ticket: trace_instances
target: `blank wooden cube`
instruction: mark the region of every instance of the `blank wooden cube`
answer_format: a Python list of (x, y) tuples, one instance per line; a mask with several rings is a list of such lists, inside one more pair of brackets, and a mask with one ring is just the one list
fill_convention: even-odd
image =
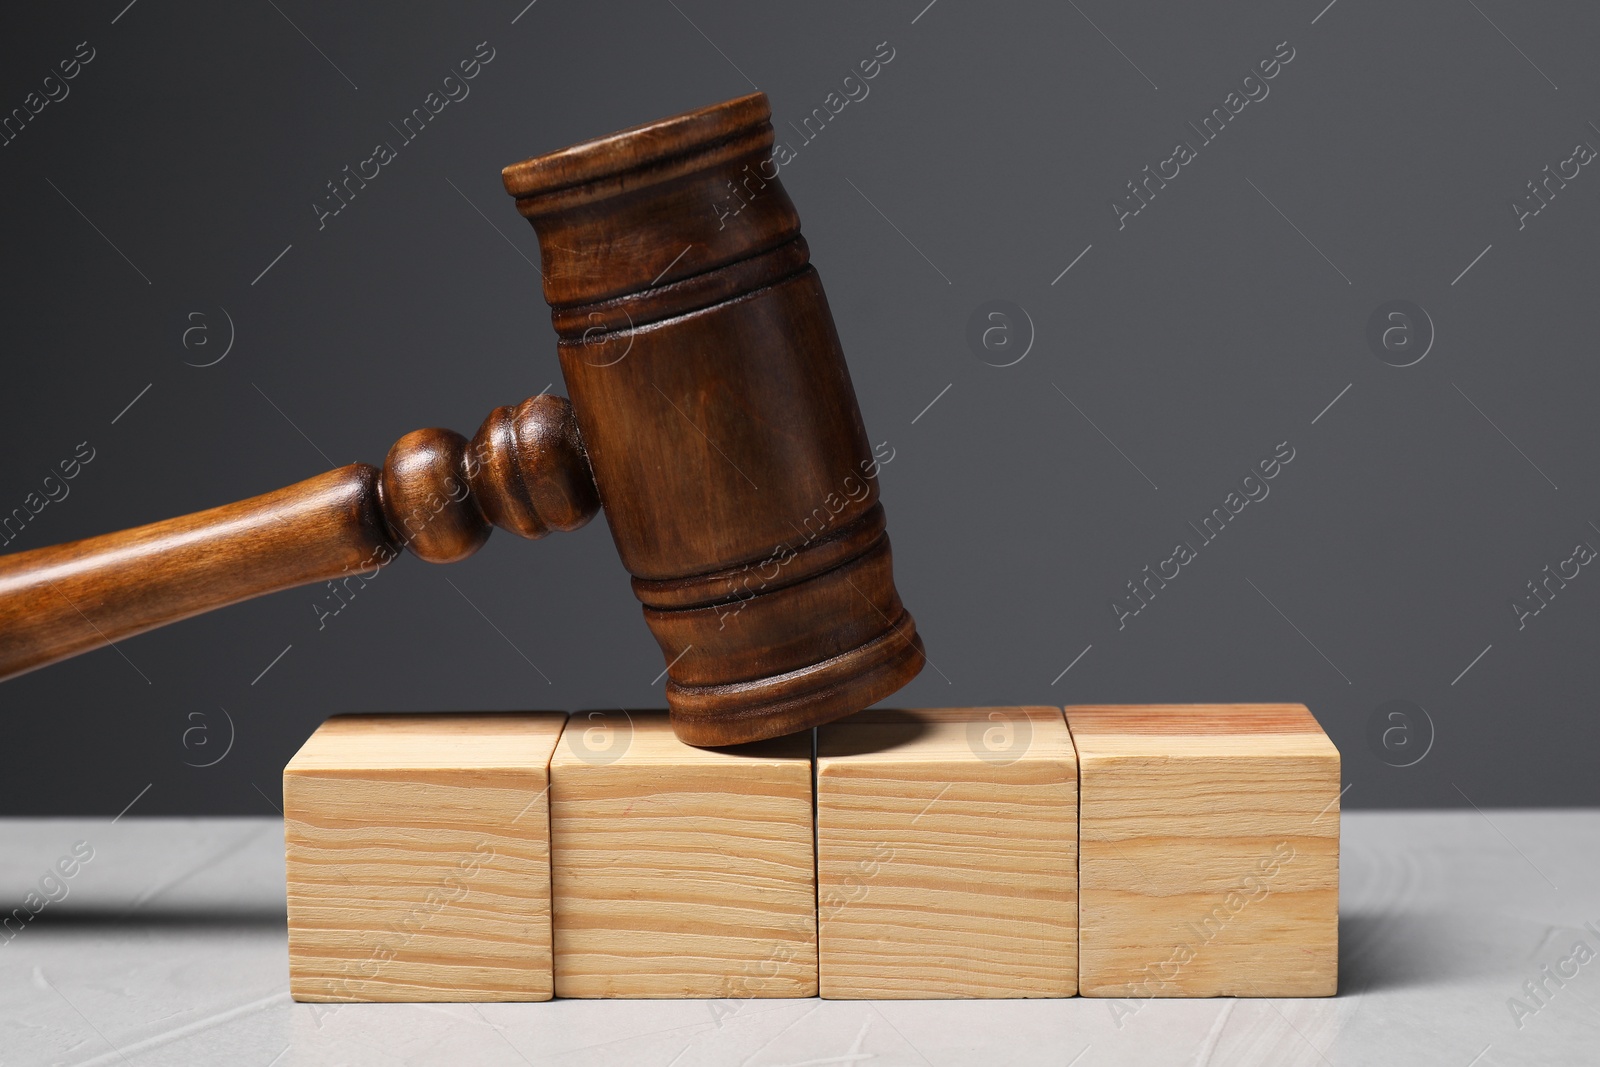
[(1296, 997), (1333, 995), (1336, 991), (1340, 756), (1304, 705), (1069, 706), (1065, 711), (1080, 761), (1080, 992), (1089, 997)]
[(291, 994), (301, 1001), (544, 1001), (552, 996), (548, 799), (548, 764), (566, 716), (557, 713), (340, 716), (329, 720), (312, 735), (283, 771)]
[(551, 762), (552, 873), (556, 994), (565, 997), (810, 997), (817, 993), (811, 742), (810, 733), (720, 750), (696, 749), (677, 741), (663, 712), (575, 713)]
[(817, 729), (817, 823), (820, 992), (826, 998), (1067, 997), (1077, 987), (1077, 765), (1060, 708), (1010, 707), (870, 711)]

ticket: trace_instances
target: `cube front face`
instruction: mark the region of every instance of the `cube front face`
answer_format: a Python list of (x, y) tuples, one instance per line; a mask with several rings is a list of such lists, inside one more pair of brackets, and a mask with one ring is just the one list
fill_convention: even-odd
[(855, 998), (1321, 996), (1337, 992), (1339, 753), (1302, 705), (1183, 705), (875, 711), (819, 728), (815, 768), (806, 735), (719, 751), (683, 746), (660, 713), (343, 716), (325, 722), (284, 770), (291, 992), (298, 1001), (522, 1001), (572, 997), (804, 997)]
[(564, 714), (342, 716), (325, 722), (284, 770), (291, 994), (301, 1001), (520, 1001), (548, 999), (552, 995), (548, 762), (565, 718)]
[(692, 748), (675, 740), (665, 713), (575, 714), (551, 762), (555, 992), (563, 997), (676, 998), (810, 997), (817, 994), (811, 747), (808, 734), (717, 751)]
[(1080, 992), (1103, 997), (1201, 996), (1282, 997), (1334, 995), (1337, 982), (1338, 863), (1340, 755), (1302, 705), (1181, 705), (1066, 708), (1080, 760)]
[(916, 999), (1073, 996), (1077, 986), (1077, 769), (1072, 741), (1059, 708), (1013, 707), (868, 712), (818, 728), (817, 837), (820, 992), (826, 998)]

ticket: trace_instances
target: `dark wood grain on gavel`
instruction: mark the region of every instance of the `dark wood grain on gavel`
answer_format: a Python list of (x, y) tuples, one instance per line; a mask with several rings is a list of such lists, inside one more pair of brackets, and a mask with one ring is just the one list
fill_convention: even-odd
[(507, 167), (504, 184), (540, 236), (545, 297), (552, 306), (563, 372), (615, 543), (668, 665), (667, 697), (676, 734), (692, 744), (725, 745), (785, 733), (852, 713), (895, 691), (919, 671), (924, 660), (920, 638), (895, 589), (873, 456), (825, 295), (800, 232), (799, 218), (771, 160), (773, 137), (767, 98), (758, 93)]
[(675, 732), (692, 745), (728, 745), (789, 733), (860, 710), (906, 684), (924, 663), (921, 640), (895, 589), (877, 473), (833, 320), (790, 200), (776, 176), (768, 102), (758, 93), (524, 161), (503, 171), (504, 184), (539, 235), (544, 281), (571, 403), (538, 396), (514, 412), (499, 408), (471, 443), (445, 430), (418, 431), (398, 441), (382, 471), (356, 464), (249, 501), (101, 538), (0, 558), (0, 676), (18, 673), (155, 626), (270, 591), (368, 569), (403, 546), (429, 561), (448, 562), (473, 553), (494, 523), (528, 537), (583, 525), (598, 499), (668, 667), (667, 697)]

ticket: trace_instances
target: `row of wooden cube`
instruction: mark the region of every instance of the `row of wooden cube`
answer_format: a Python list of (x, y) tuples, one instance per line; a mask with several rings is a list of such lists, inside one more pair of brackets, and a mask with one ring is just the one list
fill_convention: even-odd
[(551, 997), (827, 997), (834, 998), (1256, 996), (1331, 996), (1336, 986), (1339, 756), (1308, 711), (1298, 704), (873, 710), (800, 736), (712, 752), (678, 743), (661, 712), (340, 716), (323, 724), (284, 772), (291, 990), (296, 999), (321, 1001), (536, 1000)]

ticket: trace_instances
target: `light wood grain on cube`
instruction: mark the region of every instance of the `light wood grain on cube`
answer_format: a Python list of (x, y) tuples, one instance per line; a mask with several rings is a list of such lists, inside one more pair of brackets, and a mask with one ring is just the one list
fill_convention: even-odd
[(1080, 991), (1087, 996), (1124, 997), (1283, 997), (1332, 995), (1336, 992), (1340, 757), (1304, 705), (1070, 706), (1065, 710), (1080, 760)]
[(548, 826), (548, 764), (566, 716), (558, 713), (340, 716), (323, 724), (288, 764), (284, 777), (291, 994), (300, 1001), (515, 1001), (548, 999), (552, 993)]
[(818, 895), (821, 996), (832, 998), (1064, 997), (1074, 995), (1077, 978), (1077, 770), (1072, 742), (1059, 707), (1011, 707), (873, 711), (818, 728)]
[(811, 745), (810, 733), (727, 749), (709, 750), (687, 746), (675, 738), (664, 712), (574, 714), (551, 763), (555, 992), (564, 997), (808, 997), (817, 992)]

